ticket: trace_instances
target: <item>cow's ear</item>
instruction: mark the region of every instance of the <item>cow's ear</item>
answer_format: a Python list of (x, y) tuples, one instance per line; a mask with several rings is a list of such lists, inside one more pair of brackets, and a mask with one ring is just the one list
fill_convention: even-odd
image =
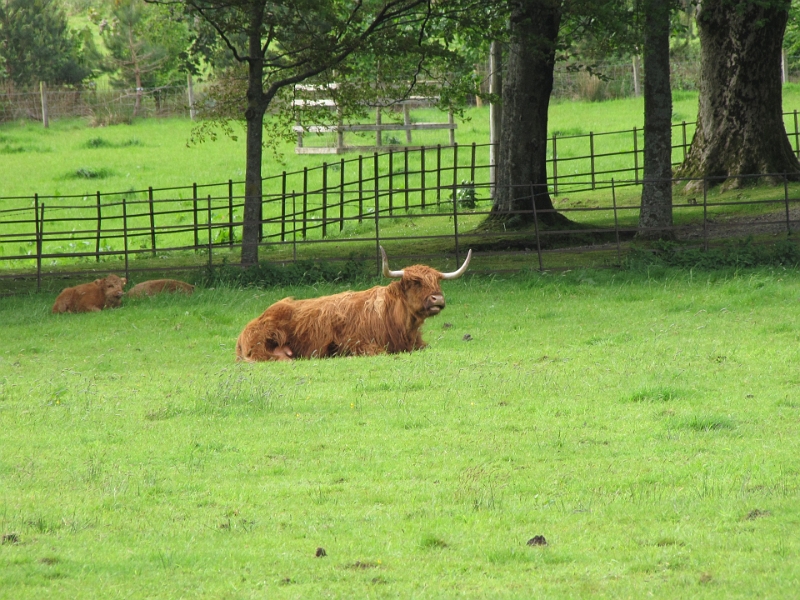
[(123, 286), (127, 284), (127, 278), (121, 278), (122, 284)]
[(96, 279), (93, 283), (95, 284), (102, 285), (104, 281), (104, 279)]

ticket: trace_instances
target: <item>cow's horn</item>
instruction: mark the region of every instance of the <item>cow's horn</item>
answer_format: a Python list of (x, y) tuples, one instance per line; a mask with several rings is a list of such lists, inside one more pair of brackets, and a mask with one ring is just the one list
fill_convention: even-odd
[(448, 273), (442, 273), (441, 276), (442, 279), (454, 279), (458, 278), (462, 276), (466, 270), (471, 259), (472, 250), (470, 249), (466, 258), (464, 262), (460, 268), (456, 271)]
[(399, 278), (403, 276), (404, 272), (405, 271), (401, 270), (393, 271), (389, 269), (387, 256), (382, 246), (380, 246), (380, 250), (382, 255), (383, 275), (388, 278)]

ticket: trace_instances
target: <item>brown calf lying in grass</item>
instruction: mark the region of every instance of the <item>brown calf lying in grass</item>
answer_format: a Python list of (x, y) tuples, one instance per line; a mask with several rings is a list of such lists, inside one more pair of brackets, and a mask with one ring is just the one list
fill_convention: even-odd
[(189, 295), (193, 293), (194, 289), (193, 285), (178, 280), (170, 279), (160, 279), (142, 282), (134, 286), (125, 294), (130, 298), (145, 296), (150, 296), (161, 293), (166, 293), (181, 292)]
[(95, 280), (95, 281), (64, 289), (56, 299), (52, 309), (52, 313), (71, 313), (100, 311), (105, 308), (112, 308), (120, 306), (122, 297), (124, 293), (123, 288), (127, 281), (125, 278), (121, 278), (114, 274), (110, 274), (104, 278)]

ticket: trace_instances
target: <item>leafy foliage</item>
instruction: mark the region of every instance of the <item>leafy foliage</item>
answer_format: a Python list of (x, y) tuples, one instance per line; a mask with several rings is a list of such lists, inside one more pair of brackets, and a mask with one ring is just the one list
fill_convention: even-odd
[(182, 19), (182, 14), (168, 7), (146, 4), (138, 0), (120, 0), (111, 7), (110, 14), (105, 16), (95, 10), (90, 11), (90, 18), (98, 26), (103, 43), (108, 52), (103, 69), (112, 74), (111, 83), (117, 87), (130, 88), (142, 87), (155, 88), (183, 83), (185, 79), (187, 52), (190, 45), (190, 35), (188, 26)]
[(0, 81), (5, 80), (20, 88), (32, 86), (41, 81), (53, 84), (78, 84), (88, 77), (91, 72), (86, 62), (85, 52), (91, 45), (91, 38), (83, 32), (76, 32), (69, 29), (66, 14), (55, 0), (6, 0), (0, 7)]

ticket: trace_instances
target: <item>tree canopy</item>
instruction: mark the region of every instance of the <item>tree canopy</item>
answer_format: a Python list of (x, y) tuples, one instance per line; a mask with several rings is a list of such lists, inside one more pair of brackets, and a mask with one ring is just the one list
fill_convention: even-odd
[(31, 87), (41, 81), (52, 84), (79, 84), (92, 73), (84, 58), (84, 48), (92, 42), (88, 32), (75, 32), (69, 28), (66, 13), (56, 0), (0, 0), (0, 80), (13, 84), (17, 88)]
[(349, 3), (336, 0), (171, 0), (149, 0), (167, 6), (180, 6), (212, 27), (241, 68), (229, 87), (234, 92), (218, 95), (217, 114), (219, 119), (244, 117), (247, 130), (244, 221), (242, 251), (242, 263), (257, 263), (262, 180), (261, 175), (264, 138), (264, 115), (274, 102), (291, 99), (298, 84), (307, 83), (320, 87), (332, 96), (343, 113), (356, 114), (367, 107), (406, 97), (414, 90), (436, 80), (444, 102), (467, 81), (458, 67), (464, 61), (450, 46), (453, 40), (452, 31), (441, 25), (450, 10), (463, 10), (463, 1), (431, 3), (427, 0), (371, 0)]

